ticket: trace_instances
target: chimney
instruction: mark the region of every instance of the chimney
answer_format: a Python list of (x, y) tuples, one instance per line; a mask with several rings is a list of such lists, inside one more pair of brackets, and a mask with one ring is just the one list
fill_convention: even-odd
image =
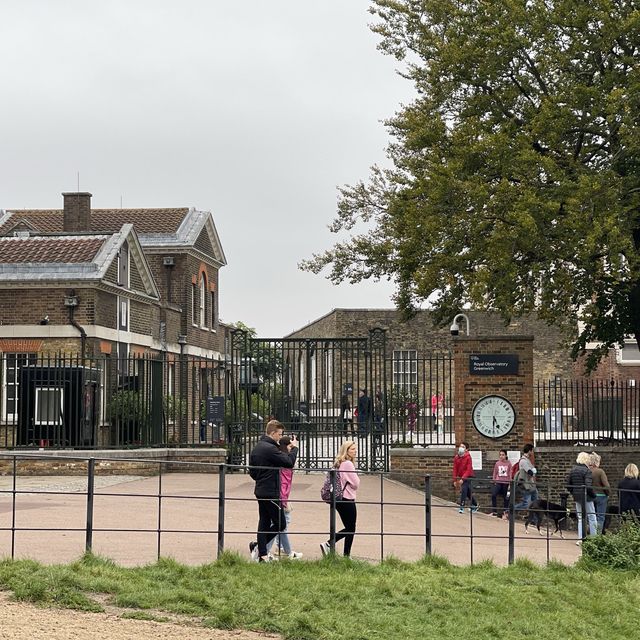
[(68, 193), (62, 193), (64, 200), (63, 231), (72, 233), (79, 232), (87, 232), (91, 231), (91, 200), (92, 194), (87, 192), (70, 192)]

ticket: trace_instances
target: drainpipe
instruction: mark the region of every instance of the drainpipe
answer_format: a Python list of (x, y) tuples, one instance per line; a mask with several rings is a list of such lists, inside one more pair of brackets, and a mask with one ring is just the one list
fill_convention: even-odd
[(64, 305), (68, 308), (69, 314), (69, 323), (78, 330), (80, 334), (82, 366), (84, 366), (85, 360), (85, 350), (87, 335), (84, 329), (74, 318), (75, 309), (79, 306), (79, 299), (74, 290), (71, 290), (69, 295), (64, 297)]

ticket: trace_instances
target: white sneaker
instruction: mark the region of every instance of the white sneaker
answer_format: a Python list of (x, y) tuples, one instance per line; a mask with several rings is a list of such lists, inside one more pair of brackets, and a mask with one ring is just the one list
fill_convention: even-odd
[(256, 563), (259, 559), (258, 552), (258, 546), (257, 542), (254, 541), (249, 543), (250, 554), (251, 560)]
[(299, 552), (292, 551), (288, 556), (291, 559), (299, 559), (303, 557), (303, 553)]
[(321, 551), (323, 556), (327, 556), (330, 552), (330, 545), (326, 542), (322, 542), (324, 543), (320, 543), (320, 545)]

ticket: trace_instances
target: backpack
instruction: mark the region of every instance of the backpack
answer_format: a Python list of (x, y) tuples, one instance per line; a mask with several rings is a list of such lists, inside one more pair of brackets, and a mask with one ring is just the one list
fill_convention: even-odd
[[(321, 499), (327, 503), (331, 503), (334, 490), (332, 479), (331, 472), (327, 472), (322, 486), (320, 492)], [(338, 501), (342, 500), (343, 496), (343, 488), (339, 471), (336, 475), (335, 500)]]
[(515, 479), (516, 476), (519, 470), (519, 462), (521, 461), (519, 461), (512, 465), (511, 478), (511, 479)]

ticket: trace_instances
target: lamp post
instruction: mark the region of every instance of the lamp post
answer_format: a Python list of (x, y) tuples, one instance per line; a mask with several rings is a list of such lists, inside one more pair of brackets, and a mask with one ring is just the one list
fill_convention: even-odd
[(187, 420), (187, 412), (188, 408), (187, 401), (187, 366), (185, 350), (187, 342), (187, 336), (181, 333), (178, 337), (178, 343), (180, 347), (180, 398), (179, 409), (179, 444), (186, 444), (188, 435)]
[(460, 331), (459, 321), (464, 320), (466, 324), (466, 335), (469, 336), (470, 334), (470, 325), (468, 317), (462, 313), (458, 313), (454, 318), (450, 327), (450, 332), (452, 336), (458, 336)]

